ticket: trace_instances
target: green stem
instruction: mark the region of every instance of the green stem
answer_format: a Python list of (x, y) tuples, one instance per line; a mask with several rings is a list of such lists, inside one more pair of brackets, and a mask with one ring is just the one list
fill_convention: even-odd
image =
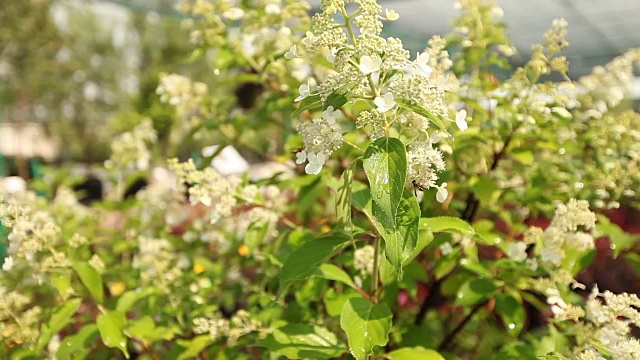
[[(347, 13), (345, 6), (341, 6), (340, 10), (342, 14), (345, 19), (345, 28), (346, 28), (353, 45), (355, 45), (356, 41), (356, 38), (353, 31), (352, 27), (350, 23), (351, 18)], [(358, 12), (357, 11), (351, 16), (355, 16)]]
[(379, 276), (379, 268), (380, 246), (380, 238), (378, 235), (375, 239), (374, 246), (374, 261), (373, 268), (372, 291), (372, 298), (374, 298), (378, 288)]

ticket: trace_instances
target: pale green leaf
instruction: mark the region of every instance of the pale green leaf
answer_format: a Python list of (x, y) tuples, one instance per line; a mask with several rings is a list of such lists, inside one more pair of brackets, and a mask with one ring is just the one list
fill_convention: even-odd
[(356, 285), (351, 278), (345, 271), (338, 267), (332, 264), (325, 263), (320, 265), (317, 269), (314, 275), (320, 277), (330, 280), (338, 281), (343, 283), (355, 289)]
[(73, 261), (72, 264), (73, 269), (75, 270), (79, 277), (82, 282), (89, 291), (94, 300), (100, 305), (103, 301), (103, 284), (101, 276), (97, 271), (97, 270), (85, 262)]
[(390, 360), (444, 360), (446, 359), (435, 350), (427, 349), (417, 346), (419, 347), (403, 348), (399, 349), (387, 354), (386, 357)]
[(126, 324), (126, 318), (123, 312), (116, 311), (111, 311), (109, 312), (99, 314), (96, 320), (99, 332), (103, 342), (107, 347), (120, 349), (127, 359), (130, 357), (127, 349), (127, 340), (123, 331)]
[(347, 335), (351, 354), (358, 360), (365, 360), (372, 353), (374, 346), (385, 346), (388, 341), (388, 337), (391, 327), (392, 314), (388, 307), (382, 303), (374, 304), (362, 297), (352, 298), (345, 302), (340, 319), (340, 325)]
[(81, 303), (81, 299), (77, 298), (66, 301), (59, 310), (53, 314), (47, 323), (42, 326), (41, 334), (37, 341), (36, 350), (39, 351), (47, 345), (53, 336), (74, 320), (73, 316), (76, 312)]
[(283, 327), (276, 329), (266, 338), (258, 343), (258, 346), (264, 347), (276, 354), (290, 358), (313, 359), (327, 359), (337, 357), (346, 352), (346, 347), (338, 340), (337, 336), (325, 328), (303, 324), (288, 324)]

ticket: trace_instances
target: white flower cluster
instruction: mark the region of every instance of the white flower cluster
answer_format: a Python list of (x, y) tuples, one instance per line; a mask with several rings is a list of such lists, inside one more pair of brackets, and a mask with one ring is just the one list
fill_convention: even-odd
[(354, 266), (356, 270), (360, 271), (362, 276), (367, 276), (373, 274), (373, 266), (374, 262), (375, 251), (374, 247), (370, 245), (366, 245), (366, 246), (356, 249), (354, 253)]
[(144, 170), (148, 169), (151, 163), (152, 154), (149, 147), (157, 141), (157, 136), (150, 119), (146, 119), (129, 132), (126, 132), (116, 137), (111, 144), (111, 156), (104, 164), (107, 169), (115, 169), (123, 171), (132, 170)]
[(160, 76), (160, 81), (158, 86), (156, 92), (160, 97), (161, 102), (170, 104), (175, 107), (177, 115), (184, 119), (186, 124), (195, 125), (199, 123), (201, 119), (208, 115), (209, 111), (204, 105), (204, 100), (209, 90), (207, 84), (200, 82), (193, 82), (188, 78), (184, 76), (176, 74), (166, 74), (162, 73)]
[(439, 150), (434, 148), (432, 140), (427, 140), (417, 141), (411, 144), (407, 152), (407, 184), (412, 185), (414, 181), (418, 183), (426, 189), (433, 188), (438, 188), (438, 192), (436, 196), (437, 201), (444, 202), (448, 196), (448, 192), (446, 188), (447, 183), (445, 182), (438, 186), (436, 182), (439, 178), (438, 173), (444, 171), (446, 165), (443, 159), (443, 155)]
[[(176, 264), (177, 260), (177, 256), (171, 243), (165, 239), (156, 239), (143, 236), (138, 236), (139, 253), (133, 258), (133, 268), (140, 269), (140, 275), (142, 283), (156, 287), (165, 292), (169, 292), (171, 284), (181, 276), (181, 269)], [(93, 258), (92, 266), (98, 265)]]
[(32, 266), (33, 272), (37, 274), (44, 269), (56, 267), (69, 267), (70, 263), (65, 254), (56, 252), (52, 250), (59, 243), (61, 230), (48, 213), (33, 210), (28, 206), (24, 206), (23, 199), (12, 197), (0, 201), (0, 220), (4, 226), (10, 229), (8, 237), (8, 257), (4, 259), (3, 270), (9, 272), (19, 259), (33, 262), (39, 253), (45, 253), (43, 262), (35, 262)]
[(232, 209), (237, 203), (235, 196), (236, 190), (240, 182), (239, 178), (232, 176), (225, 178), (215, 171), (212, 167), (208, 167), (203, 170), (198, 170), (192, 159), (183, 163), (178, 163), (177, 159), (171, 159), (169, 162), (169, 168), (176, 172), (177, 177), (182, 184), (188, 187), (189, 200), (192, 204), (201, 203), (210, 209), (208, 216), (212, 224), (216, 222), (221, 218), (230, 216)]
[(232, 316), (230, 320), (223, 318), (222, 314), (217, 313), (210, 317), (201, 317), (193, 319), (194, 325), (193, 331), (198, 334), (202, 334), (209, 333), (213, 339), (219, 339), (223, 337), (227, 337), (227, 343), (232, 347), (241, 336), (251, 333), (251, 332), (259, 330), (262, 325), (258, 320), (250, 318), (250, 313), (241, 309)]
[[(640, 327), (640, 298), (635, 294), (622, 293), (617, 295), (608, 291), (600, 293), (596, 285), (592, 291), (586, 303), (586, 317), (575, 325), (582, 343), (600, 343), (607, 351), (606, 355), (617, 360), (635, 360), (640, 358), (640, 341), (631, 335), (631, 327)], [(600, 359), (604, 358), (597, 349), (590, 347), (579, 354), (576, 358), (581, 360)]]
[[(442, 75), (451, 65), (442, 38), (433, 38), (427, 52), (417, 54), (414, 61), (410, 61), (410, 54), (399, 39), (380, 37), (382, 26), (381, 19), (393, 20), (399, 18), (394, 11), (387, 9), (382, 16), (382, 9), (375, 0), (353, 0), (360, 6), (352, 15), (347, 14), (345, 0), (327, 0), (322, 2), (322, 11), (312, 17), (313, 32), (307, 32), (304, 42), (308, 55), (323, 51), (331, 54), (329, 58), (336, 72), (328, 74), (313, 92), (309, 83), (301, 86), (298, 101), (315, 94), (325, 101), (333, 92), (348, 93), (349, 99), (369, 101), (374, 110), (361, 111), (357, 116), (356, 127), (369, 131), (373, 139), (387, 134), (390, 127), (397, 124), (424, 137), (429, 124), (427, 119), (412, 112), (405, 112), (398, 104), (398, 98), (423, 107), (437, 116), (448, 118), (448, 110), (444, 101), (444, 89), (450, 81)], [(323, 118), (302, 124), (297, 128), (303, 137), (305, 149), (298, 157), (298, 164), (309, 158), (306, 173), (317, 174), (329, 155), (342, 144), (342, 134), (334, 119), (328, 120), (323, 113)], [(466, 129), (466, 112), (461, 112), (457, 117), (456, 121), (461, 129)], [(338, 23), (335, 18), (338, 13), (345, 19), (345, 23)], [(427, 180), (425, 186), (430, 187), (435, 186)], [(291, 48), (289, 57), (295, 56)]]
[(311, 174), (318, 174), (321, 170), (328, 156), (334, 151), (340, 148), (343, 142), (343, 138), (340, 125), (335, 121), (340, 115), (340, 110), (335, 110), (330, 105), (322, 114), (322, 119), (314, 119), (310, 122), (303, 122), (298, 125), (297, 129), (303, 139), (305, 150), (300, 151), (297, 155), (296, 163), (301, 164), (308, 160), (308, 163), (305, 168), (306, 173)]
[[(525, 243), (536, 243), (536, 252), (538, 253), (540, 262), (550, 269), (558, 269), (567, 255), (567, 251), (578, 251), (581, 253), (594, 247), (594, 238), (587, 232), (595, 227), (596, 215), (589, 210), (589, 205), (587, 201), (571, 199), (566, 205), (562, 204), (558, 205), (550, 226), (545, 230), (535, 227), (530, 228), (525, 235)], [(577, 231), (581, 229), (586, 231)]]
[(38, 306), (31, 306), (34, 300), (17, 291), (8, 290), (4, 287), (0, 287), (0, 328), (3, 328), (0, 332), (0, 341), (13, 340), (17, 343), (34, 343), (40, 335), (40, 325), (42, 321), (42, 309)]

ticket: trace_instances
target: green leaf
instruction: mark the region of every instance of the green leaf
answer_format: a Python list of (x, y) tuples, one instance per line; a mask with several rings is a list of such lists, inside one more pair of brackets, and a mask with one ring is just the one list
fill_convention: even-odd
[(353, 229), (351, 208), (352, 202), (352, 185), (356, 167), (358, 161), (353, 161), (345, 170), (342, 175), (340, 181), (340, 185), (337, 191), (336, 204), (336, 209), (337, 223), (338, 227), (343, 229), (345, 232), (350, 233)]
[(384, 137), (376, 140), (366, 149), (363, 161), (365, 171), (370, 183), (372, 199), (372, 212), (375, 225), (385, 241), (385, 255), (398, 274), (398, 278), (402, 278), (402, 265), (409, 257), (415, 248), (417, 241), (418, 224), (420, 213), (417, 201), (405, 187), (406, 173), (406, 154), (404, 145), (399, 139)]
[[(415, 197), (409, 190), (404, 189), (403, 197), (396, 215), (396, 227), (390, 229), (385, 226), (380, 226), (379, 230), (385, 241), (384, 253), (397, 274), (398, 279), (402, 279), (403, 275), (402, 267), (410, 260), (417, 245), (418, 239), (418, 232), (420, 216), (420, 211), (418, 203)], [(374, 219), (380, 212), (379, 207), (374, 202), (373, 207)]]
[(51, 273), (51, 280), (55, 286), (62, 298), (65, 300), (71, 295), (68, 291), (71, 287), (71, 277), (70, 273), (64, 272), (66, 273)]
[(177, 329), (173, 329), (168, 327), (156, 327), (156, 326), (153, 320), (150, 316), (146, 316), (133, 322), (127, 329), (127, 334), (133, 337), (143, 340), (145, 343), (150, 344), (160, 340), (172, 340)]
[(95, 268), (86, 263), (78, 261), (73, 261), (72, 266), (89, 292), (92, 297), (98, 304), (102, 304), (103, 300), (103, 286), (102, 279), (100, 275)]
[(614, 252), (615, 258), (623, 251), (634, 245), (638, 238), (638, 236), (628, 234), (615, 224), (610, 221), (605, 215), (597, 215), (596, 232), (596, 236), (605, 236), (609, 237), (611, 243), (611, 247)]
[(126, 324), (126, 319), (124, 313), (117, 311), (112, 311), (99, 314), (96, 322), (100, 335), (105, 346), (112, 348), (117, 348), (121, 350), (127, 359), (130, 357), (127, 349), (127, 340), (123, 332), (123, 330)]
[(348, 299), (362, 296), (354, 290), (348, 288), (341, 292), (337, 293), (334, 288), (330, 288), (323, 294), (322, 298), (327, 314), (332, 317), (336, 317), (340, 315), (342, 311), (344, 304)]
[(80, 305), (82, 300), (78, 298), (69, 300), (56, 312), (52, 315), (47, 324), (42, 325), (41, 334), (37, 341), (36, 348), (38, 352), (44, 348), (49, 342), (53, 336), (74, 320), (73, 316)]
[(513, 336), (516, 337), (521, 333), (526, 321), (526, 313), (524, 308), (518, 300), (508, 294), (502, 293), (496, 294), (496, 301), (495, 310), (502, 318), (507, 331)]
[(387, 354), (386, 357), (391, 360), (445, 360), (445, 358), (436, 351), (430, 349), (426, 349), (422, 347), (415, 347), (411, 348), (403, 348), (399, 349)]
[(351, 278), (345, 271), (340, 268), (336, 266), (331, 264), (326, 263), (320, 265), (317, 269), (314, 275), (320, 277), (330, 280), (338, 281), (343, 283), (355, 289), (356, 285)]
[(433, 217), (431, 218), (424, 218), (423, 220), (431, 229), (433, 233), (441, 232), (454, 233), (462, 235), (470, 236), (474, 236), (475, 232), (472, 226), (463, 220), (458, 218), (452, 217)]
[(391, 327), (392, 314), (388, 307), (382, 303), (374, 304), (367, 300), (361, 297), (349, 299), (344, 305), (340, 319), (340, 325), (347, 335), (351, 354), (358, 360), (365, 360), (372, 353), (374, 346), (385, 346), (388, 341), (388, 337)]
[(334, 111), (337, 110), (345, 104), (346, 104), (348, 100), (346, 96), (345, 97), (346, 93), (339, 93), (335, 91), (329, 95), (326, 100), (323, 107), (323, 110), (326, 110), (329, 106), (333, 106)]
[(518, 161), (524, 165), (532, 165), (535, 159), (534, 155), (532, 151), (527, 149), (515, 149), (510, 152), (510, 156)]
[(338, 357), (346, 351), (346, 347), (338, 341), (337, 336), (325, 328), (303, 324), (288, 324), (283, 327), (276, 329), (266, 338), (258, 343), (258, 346), (264, 347), (276, 354), (290, 358), (326, 359)]
[(397, 209), (402, 197), (406, 176), (406, 154), (404, 144), (398, 139), (394, 138), (382, 137), (373, 142), (365, 151), (363, 162), (365, 172), (369, 180), (373, 202), (379, 206), (388, 220), (392, 222), (389, 226), (395, 228), (396, 215)]
[(215, 340), (209, 333), (204, 335), (198, 336), (192, 339), (186, 340), (179, 340), (177, 341), (179, 345), (186, 348), (178, 357), (177, 360), (182, 360), (194, 358), (198, 356), (202, 350), (212, 344)]
[(404, 99), (400, 98), (394, 100), (400, 107), (410, 111), (412, 111), (426, 118), (438, 127), (441, 131), (447, 132), (443, 121), (441, 120), (428, 110), (416, 104), (413, 104), (413, 101), (410, 99)]
[(89, 358), (87, 356), (91, 348), (85, 345), (98, 338), (99, 334), (97, 325), (93, 324), (87, 324), (81, 328), (75, 333), (64, 338), (61, 341), (62, 347), (61, 345), (56, 354), (56, 358), (60, 360), (81, 359)]
[(473, 189), (476, 196), (482, 203), (487, 204), (491, 204), (495, 202), (499, 197), (501, 192), (495, 180), (490, 177), (485, 175), (479, 178), (477, 182), (473, 185)]
[(486, 279), (473, 279), (462, 285), (458, 291), (456, 303), (463, 306), (469, 306), (474, 305), (490, 298), (494, 293), (497, 287), (494, 282)]
[(146, 297), (153, 293), (153, 289), (149, 288), (146, 288), (141, 291), (135, 290), (131, 290), (124, 293), (119, 297), (116, 306), (116, 310), (124, 313), (130, 310), (134, 303), (145, 297)]
[(296, 117), (304, 111), (306, 110), (313, 111), (318, 110), (322, 108), (322, 103), (320, 95), (311, 95), (313, 96), (308, 96), (301, 100), (297, 108), (292, 115), (292, 117)]
[(312, 275), (320, 265), (326, 262), (346, 245), (352, 238), (344, 234), (335, 233), (328, 236), (317, 239), (310, 240), (291, 253), (284, 263), (280, 275), (280, 286), (279, 290), (280, 294), (284, 293), (290, 285), (297, 281), (305, 279)]

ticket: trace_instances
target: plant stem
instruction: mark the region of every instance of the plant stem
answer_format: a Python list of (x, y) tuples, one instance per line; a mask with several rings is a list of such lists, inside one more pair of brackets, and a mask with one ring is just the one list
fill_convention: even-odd
[(372, 298), (375, 298), (375, 295), (377, 291), (379, 278), (378, 274), (379, 270), (380, 243), (380, 236), (375, 237), (374, 248), (374, 261), (373, 268), (372, 291)]
[(467, 316), (448, 334), (438, 347), (438, 351), (446, 349), (453, 341), (457, 335), (464, 327), (468, 323), (475, 313), (488, 303), (485, 301), (475, 305)]

